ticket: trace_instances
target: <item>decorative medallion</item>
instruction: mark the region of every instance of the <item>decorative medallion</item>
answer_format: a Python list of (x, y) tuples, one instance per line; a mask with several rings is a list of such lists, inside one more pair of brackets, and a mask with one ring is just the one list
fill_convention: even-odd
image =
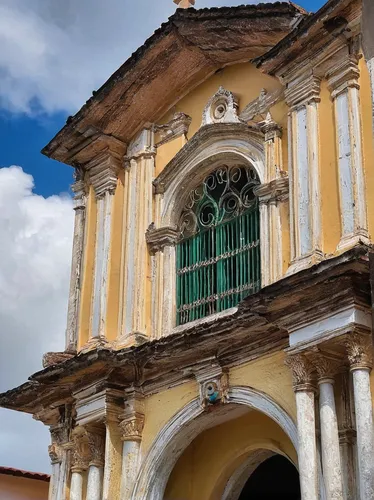
[(202, 126), (217, 123), (240, 123), (241, 121), (238, 116), (238, 103), (237, 99), (232, 92), (228, 91), (221, 86), (217, 92), (208, 102), (203, 113)]

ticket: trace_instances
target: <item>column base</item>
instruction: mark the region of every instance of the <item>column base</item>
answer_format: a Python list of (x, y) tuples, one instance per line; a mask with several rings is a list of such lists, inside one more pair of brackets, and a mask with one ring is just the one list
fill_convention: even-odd
[(315, 250), (315, 251), (293, 260), (290, 265), (286, 273), (286, 277), (287, 276), (291, 275), (308, 268), (320, 262), (326, 258), (325, 254), (319, 250)]

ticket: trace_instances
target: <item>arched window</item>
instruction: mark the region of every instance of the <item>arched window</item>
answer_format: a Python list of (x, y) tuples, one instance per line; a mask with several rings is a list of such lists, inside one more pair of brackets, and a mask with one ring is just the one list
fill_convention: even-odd
[(180, 222), (182, 238), (177, 247), (177, 324), (181, 325), (234, 306), (248, 295), (260, 290), (260, 243), (259, 212), (257, 200), (253, 190), (260, 183), (253, 168), (237, 165), (222, 165), (204, 179), (203, 183), (190, 192), (187, 202), (183, 210)]

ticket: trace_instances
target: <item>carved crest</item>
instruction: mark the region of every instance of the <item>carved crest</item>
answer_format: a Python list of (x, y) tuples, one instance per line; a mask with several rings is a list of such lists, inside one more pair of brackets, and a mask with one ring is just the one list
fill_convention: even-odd
[(238, 109), (238, 101), (234, 94), (221, 86), (217, 92), (208, 102), (204, 109), (202, 122), (202, 126), (217, 123), (241, 123), (237, 113)]

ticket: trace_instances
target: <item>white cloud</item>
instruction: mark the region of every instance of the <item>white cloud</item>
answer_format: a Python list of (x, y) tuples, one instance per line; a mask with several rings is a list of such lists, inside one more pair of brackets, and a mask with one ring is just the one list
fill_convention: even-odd
[[(72, 199), (67, 195), (44, 197), (33, 194), (33, 178), (18, 167), (0, 168), (0, 336), (1, 340), (0, 357), (0, 392), (16, 386), (26, 381), (31, 374), (41, 369), (42, 354), (46, 352), (63, 350), (70, 267), (73, 221)], [(49, 434), (42, 424), (34, 421), (31, 416), (0, 409), (0, 464), (39, 471), (49, 471), (49, 459), (47, 453)]]
[[(53, 112), (61, 110), (73, 113), (90, 97), (92, 91), (98, 88), (129, 56), (156, 29), (175, 11), (176, 5), (170, 0), (0, 0), (0, 106), (9, 110), (31, 113), (38, 112), (36, 102), (42, 107), (39, 111)], [(244, 2), (237, 0), (196, 0), (196, 7), (204, 7), (237, 5)], [(258, 3), (248, 0), (243, 3)]]

